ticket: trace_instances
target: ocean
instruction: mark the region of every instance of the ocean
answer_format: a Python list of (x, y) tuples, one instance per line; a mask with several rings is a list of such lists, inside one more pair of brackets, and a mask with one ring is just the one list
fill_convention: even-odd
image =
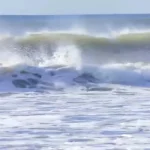
[(150, 149), (150, 76), (150, 14), (122, 15), (113, 14), (115, 15), (92, 15), (38, 16), (0, 16), (0, 149), (5, 150), (146, 150)]

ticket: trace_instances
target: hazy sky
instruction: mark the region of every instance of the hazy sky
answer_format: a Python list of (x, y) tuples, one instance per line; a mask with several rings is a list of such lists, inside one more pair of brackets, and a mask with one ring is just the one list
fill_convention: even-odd
[(150, 0), (0, 0), (0, 14), (87, 14), (96, 13), (100, 14), (104, 14), (121, 13), (150, 13)]

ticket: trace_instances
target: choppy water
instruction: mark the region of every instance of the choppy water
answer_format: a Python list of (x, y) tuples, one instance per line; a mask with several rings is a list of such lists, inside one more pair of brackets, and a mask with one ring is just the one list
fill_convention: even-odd
[(150, 149), (150, 139), (149, 135), (150, 117), (149, 105), (150, 79), (150, 20), (150, 15), (92, 15), (88, 16), (0, 16), (0, 113), (0, 149), (29, 150), (78, 150), (82, 149), (86, 150), (127, 149)]
[(77, 149), (93, 150), (106, 149), (149, 149), (150, 145), (149, 126), (150, 122), (149, 111), (149, 95), (150, 89), (144, 89), (128, 87), (121, 87), (115, 87), (112, 91), (107, 91), (100, 90), (97, 92), (87, 92), (83, 91), (73, 92), (72, 91), (64, 92), (31, 93), (1, 94), (0, 109), (0, 117), (1, 123), (0, 136), (0, 149), (20, 149), (24, 150), (31, 149), (41, 149), (45, 150), (50, 149), (54, 150), (59, 149), (59, 150), (66, 149), (64, 150)]

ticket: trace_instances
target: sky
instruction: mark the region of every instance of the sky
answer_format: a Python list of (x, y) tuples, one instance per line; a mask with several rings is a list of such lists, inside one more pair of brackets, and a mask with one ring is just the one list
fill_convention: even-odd
[(19, 15), (46, 15), (65, 14), (119, 14), (144, 13), (150, 13), (150, 0), (0, 0), (0, 12), (1, 16), (3, 14), (8, 15), (6, 14), (14, 15), (12, 14)]

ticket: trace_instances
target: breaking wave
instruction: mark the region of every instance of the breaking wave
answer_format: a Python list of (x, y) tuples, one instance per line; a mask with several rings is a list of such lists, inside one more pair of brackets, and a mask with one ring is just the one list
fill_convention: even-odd
[[(81, 87), (86, 90), (99, 90), (102, 84), (117, 84), (133, 86), (150, 86), (150, 57), (149, 53), (150, 43), (150, 31), (137, 32), (123, 33), (113, 36), (98, 36), (87, 34), (80, 34), (60, 32), (49, 32), (29, 33), (23, 36), (15, 36), (9, 35), (1, 36), (0, 41), (0, 60), (1, 64), (0, 71), (0, 91), (25, 90), (29, 91), (34, 90), (63, 90), (69, 87)], [(110, 89), (108, 88), (104, 90)]]
[(18, 37), (14, 37), (9, 35), (3, 36), (1, 36), (1, 41), (10, 41), (15, 42), (19, 44), (39, 44), (64, 42), (67, 43), (74, 42), (78, 44), (95, 44), (103, 46), (103, 45), (107, 46), (111, 45), (128, 44), (133, 45), (145, 43), (149, 43), (150, 39), (150, 31), (138, 31), (140, 32), (123, 33), (115, 34), (115, 33), (111, 35), (96, 35), (86, 34), (82, 34), (59, 32), (50, 32), (40, 33), (42, 32), (36, 33), (29, 33), (25, 36)]

